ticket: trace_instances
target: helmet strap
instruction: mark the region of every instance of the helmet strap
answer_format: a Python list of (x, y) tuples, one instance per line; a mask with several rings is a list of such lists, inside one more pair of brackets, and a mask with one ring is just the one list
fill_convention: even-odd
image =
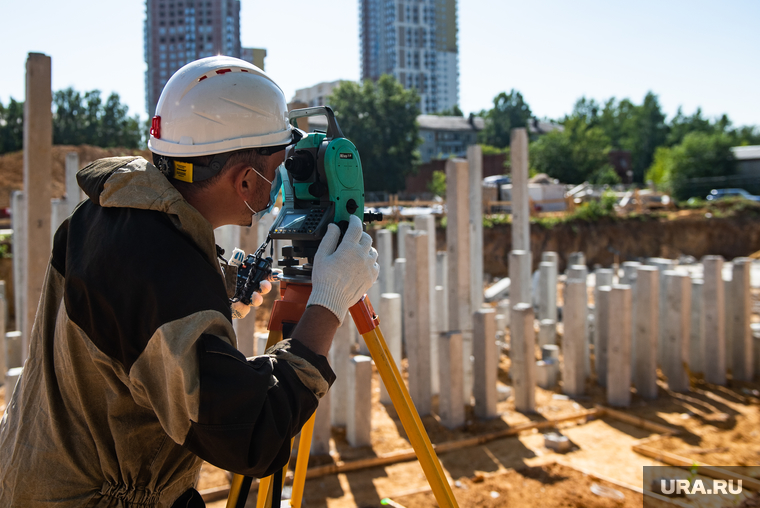
[(154, 154), (154, 164), (167, 178), (171, 178), (189, 183), (195, 183), (209, 179), (218, 174), (224, 166), (231, 155), (230, 153), (225, 153), (221, 154), (214, 154), (208, 166), (203, 166), (198, 164), (175, 159), (162, 155)]

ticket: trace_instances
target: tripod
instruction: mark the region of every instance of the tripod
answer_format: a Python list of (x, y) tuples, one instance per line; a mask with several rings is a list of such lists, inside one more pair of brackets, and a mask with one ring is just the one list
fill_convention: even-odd
[[(443, 508), (458, 508), (456, 500), (400, 373), (388, 349), (379, 327), (379, 320), (366, 294), (361, 300), (349, 309), (351, 315), (366, 344), (421, 465), (439, 506)], [(311, 281), (288, 282), (283, 280), (280, 284), (281, 300), (275, 301), (268, 327), (270, 332), (266, 348), (271, 347), (292, 332), (305, 310), (311, 290)], [(292, 487), (291, 508), (300, 508), (302, 500), (315, 418), (314, 414), (302, 428)], [(279, 508), (279, 492), (282, 488), (288, 465), (286, 464), (281, 472), (260, 480), (256, 508)], [(231, 487), (226, 508), (243, 508), (253, 479), (235, 475)]]

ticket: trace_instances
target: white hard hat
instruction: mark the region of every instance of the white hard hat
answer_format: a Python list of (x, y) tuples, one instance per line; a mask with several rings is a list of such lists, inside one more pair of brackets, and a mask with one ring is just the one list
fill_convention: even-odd
[(182, 67), (167, 82), (160, 96), (152, 123), (148, 146), (153, 153), (176, 158), (218, 154), (243, 149), (291, 144), (294, 130), (288, 122), (288, 112), (284, 94), (277, 84), (259, 68), (243, 60), (225, 56), (215, 56), (194, 61)]

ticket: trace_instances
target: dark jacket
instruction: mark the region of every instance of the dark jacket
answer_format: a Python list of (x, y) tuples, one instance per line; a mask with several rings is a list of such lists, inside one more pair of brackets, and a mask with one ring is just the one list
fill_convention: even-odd
[(230, 471), (251, 476), (266, 476), (284, 465), (289, 455), (290, 438), (299, 431), (335, 378), (326, 360), (296, 341), (282, 341), (264, 355), (248, 360), (237, 349), (226, 291), (216, 253), (212, 227), (179, 193), (153, 165), (139, 157), (100, 159), (78, 173), (78, 181), (89, 197), (57, 231), (31, 338), (29, 359), (0, 425), (0, 507), (167, 507), (196, 483), (202, 459)]

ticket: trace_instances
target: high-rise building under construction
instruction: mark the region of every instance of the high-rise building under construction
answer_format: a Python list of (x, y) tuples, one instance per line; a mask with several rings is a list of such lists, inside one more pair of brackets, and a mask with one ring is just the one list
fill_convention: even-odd
[(187, 63), (200, 58), (216, 55), (226, 55), (244, 59), (262, 68), (266, 50), (240, 47), (240, 0), (146, 0), (146, 14), (144, 30), (144, 47), (147, 69), (145, 78), (146, 96), (146, 108), (150, 118), (154, 115), (157, 102), (163, 87), (174, 72)]
[(422, 113), (434, 113), (453, 108), (459, 101), (458, 79), (457, 0), (359, 0), (362, 78), (375, 80), (384, 74), (391, 74), (406, 88), (416, 88), (420, 96)]

